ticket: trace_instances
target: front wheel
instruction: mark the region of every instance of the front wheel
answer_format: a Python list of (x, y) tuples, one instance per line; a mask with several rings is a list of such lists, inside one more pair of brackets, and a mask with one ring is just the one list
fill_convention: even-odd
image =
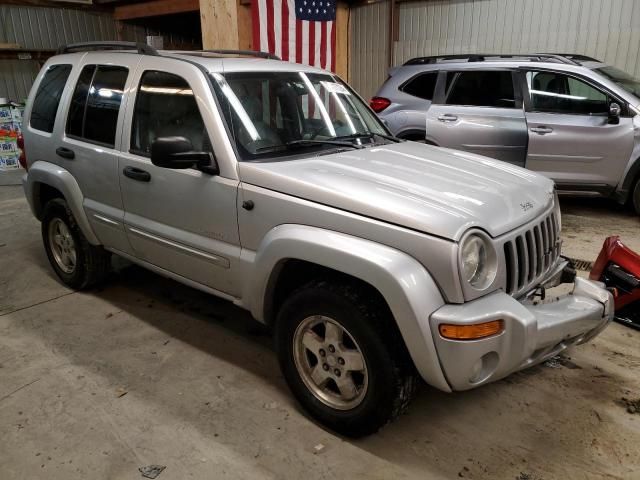
[(399, 334), (395, 328), (384, 304), (371, 300), (371, 295), (356, 286), (317, 281), (300, 288), (285, 302), (279, 313), (276, 326), (276, 343), (280, 364), (288, 384), (297, 399), (314, 418), (331, 429), (348, 436), (357, 437), (372, 433), (399, 415), (407, 406), (415, 390), (417, 378)]

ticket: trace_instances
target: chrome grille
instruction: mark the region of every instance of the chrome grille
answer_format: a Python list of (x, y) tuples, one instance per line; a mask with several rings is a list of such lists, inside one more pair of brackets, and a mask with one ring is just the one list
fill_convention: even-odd
[(512, 295), (523, 293), (536, 286), (544, 277), (555, 263), (560, 253), (559, 240), (560, 233), (555, 213), (553, 211), (544, 218), (535, 222), (509, 239), (504, 243), (504, 251), (506, 267), (506, 292)]

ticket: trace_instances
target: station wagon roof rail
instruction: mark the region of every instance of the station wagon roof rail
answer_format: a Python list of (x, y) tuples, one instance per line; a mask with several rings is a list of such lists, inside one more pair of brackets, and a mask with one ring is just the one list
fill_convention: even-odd
[(457, 54), (455, 55), (446, 55), (419, 57), (413, 58), (404, 63), (404, 65), (417, 65), (438, 63), (444, 61), (457, 60), (471, 62), (480, 62), (498, 59), (520, 59), (532, 61), (547, 61), (567, 64), (580, 65), (575, 61), (567, 56), (552, 54)]

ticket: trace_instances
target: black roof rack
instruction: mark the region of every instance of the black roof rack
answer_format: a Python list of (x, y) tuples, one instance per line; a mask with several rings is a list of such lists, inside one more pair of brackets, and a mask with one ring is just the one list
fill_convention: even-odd
[[(209, 49), (205, 50), (193, 51), (191, 53), (212, 53), (222, 55), (235, 55), (250, 56), (262, 58), (266, 59), (281, 60), (281, 58), (273, 54), (266, 52), (250, 50), (240, 50), (218, 49)], [(176, 52), (179, 53), (189, 53), (191, 52)]]
[(598, 62), (602, 63), (601, 60), (581, 54), (559, 53), (554, 53), (553, 55), (561, 56), (577, 62), (589, 61)]
[(456, 54), (452, 55), (444, 55), (420, 57), (413, 58), (404, 63), (404, 65), (409, 65), (432, 64), (444, 61), (453, 60), (465, 60), (468, 62), (477, 62), (488, 61), (492, 59), (527, 59), (531, 61), (549, 61), (559, 63), (578, 65), (578, 63), (572, 59), (565, 56), (554, 54)]
[(158, 55), (156, 49), (144, 43), (138, 42), (114, 41), (97, 41), (93, 42), (88, 42), (76, 43), (60, 46), (55, 54), (61, 54), (86, 51), (103, 50), (136, 50), (138, 54), (153, 55)]

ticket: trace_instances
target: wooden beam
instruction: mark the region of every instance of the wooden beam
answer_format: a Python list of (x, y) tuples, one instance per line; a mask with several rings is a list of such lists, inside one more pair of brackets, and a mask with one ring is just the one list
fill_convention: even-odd
[(238, 0), (237, 12), (238, 24), (238, 48), (241, 50), (254, 50), (253, 45), (253, 34), (252, 27), (253, 21), (252, 17), (251, 2), (247, 3), (246, 0)]
[[(200, 11), (203, 49), (239, 49), (240, 42), (239, 31), (238, 0), (199, 0)], [(242, 29), (246, 28), (243, 24)]]
[(188, 12), (198, 11), (200, 7), (200, 0), (154, 0), (152, 1), (119, 6), (115, 7), (114, 12), (114, 20), (126, 20)]
[(349, 70), (349, 63), (350, 45), (349, 36), (350, 9), (348, 4), (340, 2), (337, 5), (335, 28), (336, 28), (336, 73), (344, 80), (348, 82), (350, 77)]

